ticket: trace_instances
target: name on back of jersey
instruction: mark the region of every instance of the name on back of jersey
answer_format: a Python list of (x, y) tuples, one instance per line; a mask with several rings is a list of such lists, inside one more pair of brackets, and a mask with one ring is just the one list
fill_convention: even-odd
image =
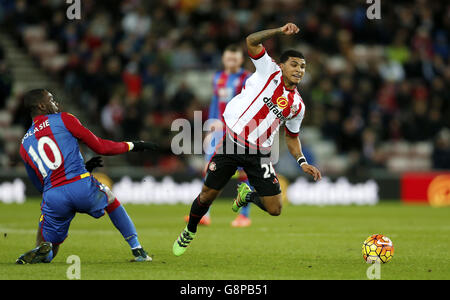
[(48, 119), (43, 122), (39, 124), (35, 125), (34, 130), (29, 130), (25, 135), (22, 140), (22, 145), (24, 142), (24, 140), (33, 135), (37, 132), (44, 129), (45, 128), (49, 126), (50, 126), (49, 121)]

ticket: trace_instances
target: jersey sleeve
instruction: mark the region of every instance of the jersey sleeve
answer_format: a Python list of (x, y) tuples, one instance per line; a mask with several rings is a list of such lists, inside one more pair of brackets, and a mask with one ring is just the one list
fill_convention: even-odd
[(293, 118), (285, 122), (285, 130), (286, 134), (293, 137), (297, 137), (299, 135), (300, 129), (303, 119), (304, 115), (304, 111), (301, 111)]
[(20, 154), (24, 164), (27, 173), (30, 180), (37, 190), (41, 193), (43, 193), (43, 187), (44, 189), (43, 180), (37, 173), (38, 171), (31, 165), (32, 163), (28, 161), (30, 160), (29, 159), (28, 155), (23, 147), (23, 146), (20, 149)]
[(43, 184), (40, 180), (31, 166), (24, 162), (25, 167), (28, 175), (31, 181), (38, 191), (42, 194), (43, 192)]
[(124, 153), (130, 150), (128, 143), (124, 142), (116, 142), (109, 140), (102, 139), (93, 134), (90, 130), (83, 126), (77, 118), (71, 114), (63, 112), (61, 116), (63, 122), (68, 131), (75, 137), (83, 142), (91, 149), (98, 154), (103, 155), (115, 155)]
[(268, 76), (273, 73), (279, 70), (279, 66), (277, 64), (268, 54), (265, 48), (263, 48), (261, 52), (255, 56), (254, 56), (249, 53), (250, 58), (254, 65), (256, 70), (256, 73)]

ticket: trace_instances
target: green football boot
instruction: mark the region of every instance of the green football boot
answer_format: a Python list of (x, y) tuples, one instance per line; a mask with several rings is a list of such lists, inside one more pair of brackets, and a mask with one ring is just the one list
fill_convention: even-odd
[(41, 263), (46, 258), (48, 254), (52, 249), (52, 243), (48, 242), (42, 242), (39, 246), (29, 251), (22, 255), (16, 260), (16, 264), (30, 264)]
[(239, 170), (236, 170), (235, 174), (230, 178), (234, 179), (238, 179), (240, 175)]
[(246, 195), (251, 191), (250, 187), (245, 183), (240, 183), (242, 184), (238, 185), (237, 191), (237, 195), (233, 202), (232, 206), (232, 210), (235, 212), (237, 212), (239, 211), (241, 207), (245, 206), (247, 203), (246, 199)]
[(176, 256), (180, 256), (184, 253), (191, 242), (194, 238), (196, 234), (189, 231), (186, 226), (182, 233), (180, 235), (174, 243), (173, 246), (173, 254)]

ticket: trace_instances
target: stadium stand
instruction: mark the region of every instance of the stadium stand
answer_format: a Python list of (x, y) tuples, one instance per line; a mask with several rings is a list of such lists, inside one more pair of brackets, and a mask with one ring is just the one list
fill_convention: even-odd
[[(283, 49), (294, 47), (303, 51), (307, 59), (307, 75), (298, 88), (308, 110), (303, 124), (302, 141), (325, 174), (340, 174), (358, 172), (379, 168), (395, 171), (442, 169), (449, 168), (450, 147), (448, 129), (450, 125), (449, 7), (446, 1), (397, 1), (389, 3), (391, 9), (382, 11), (383, 22), (366, 19), (366, 6), (359, 1), (294, 1), (286, 0), (182, 1), (141, 1), (137, 0), (83, 1), (81, 20), (66, 20), (64, 1), (18, 1), (2, 1), (1, 21), (4, 34), (11, 36), (42, 70), (58, 83), (90, 124), (99, 124), (100, 135), (116, 139), (138, 138), (158, 141), (165, 149), (159, 155), (149, 156), (130, 155), (128, 164), (158, 169), (164, 173), (192, 169), (193, 157), (172, 155), (170, 150), (171, 122), (177, 118), (193, 119), (193, 110), (201, 110), (205, 119), (211, 92), (211, 74), (220, 67), (221, 52), (228, 43), (241, 43), (248, 34), (262, 28), (275, 27), (288, 21), (298, 24), (301, 30), (298, 39), (274, 39), (264, 44), (272, 57), (277, 58)], [(13, 120), (5, 108), (6, 101), (20, 101), (12, 91), (7, 61), (0, 59), (0, 123), (7, 129)], [(16, 135), (2, 129), (0, 151), (2, 167), (7, 165), (8, 146)], [(281, 150), (280, 166), (288, 166), (290, 157)], [(253, 65), (247, 60), (246, 67), (253, 71)]]

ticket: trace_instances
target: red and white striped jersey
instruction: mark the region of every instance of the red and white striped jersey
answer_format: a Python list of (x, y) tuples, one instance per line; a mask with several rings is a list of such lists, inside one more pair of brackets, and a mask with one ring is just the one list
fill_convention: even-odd
[(278, 131), (280, 126), (284, 124), (287, 134), (294, 136), (298, 136), (305, 111), (305, 106), (299, 93), (296, 87), (290, 90), (285, 87), (281, 70), (277, 63), (263, 50), (260, 54), (251, 58), (255, 66), (256, 70), (247, 80), (245, 85), (240, 94), (236, 95), (227, 105), (223, 115), (227, 128), (227, 132), (232, 135), (235, 139), (249, 147), (268, 148), (272, 145), (275, 135)]

